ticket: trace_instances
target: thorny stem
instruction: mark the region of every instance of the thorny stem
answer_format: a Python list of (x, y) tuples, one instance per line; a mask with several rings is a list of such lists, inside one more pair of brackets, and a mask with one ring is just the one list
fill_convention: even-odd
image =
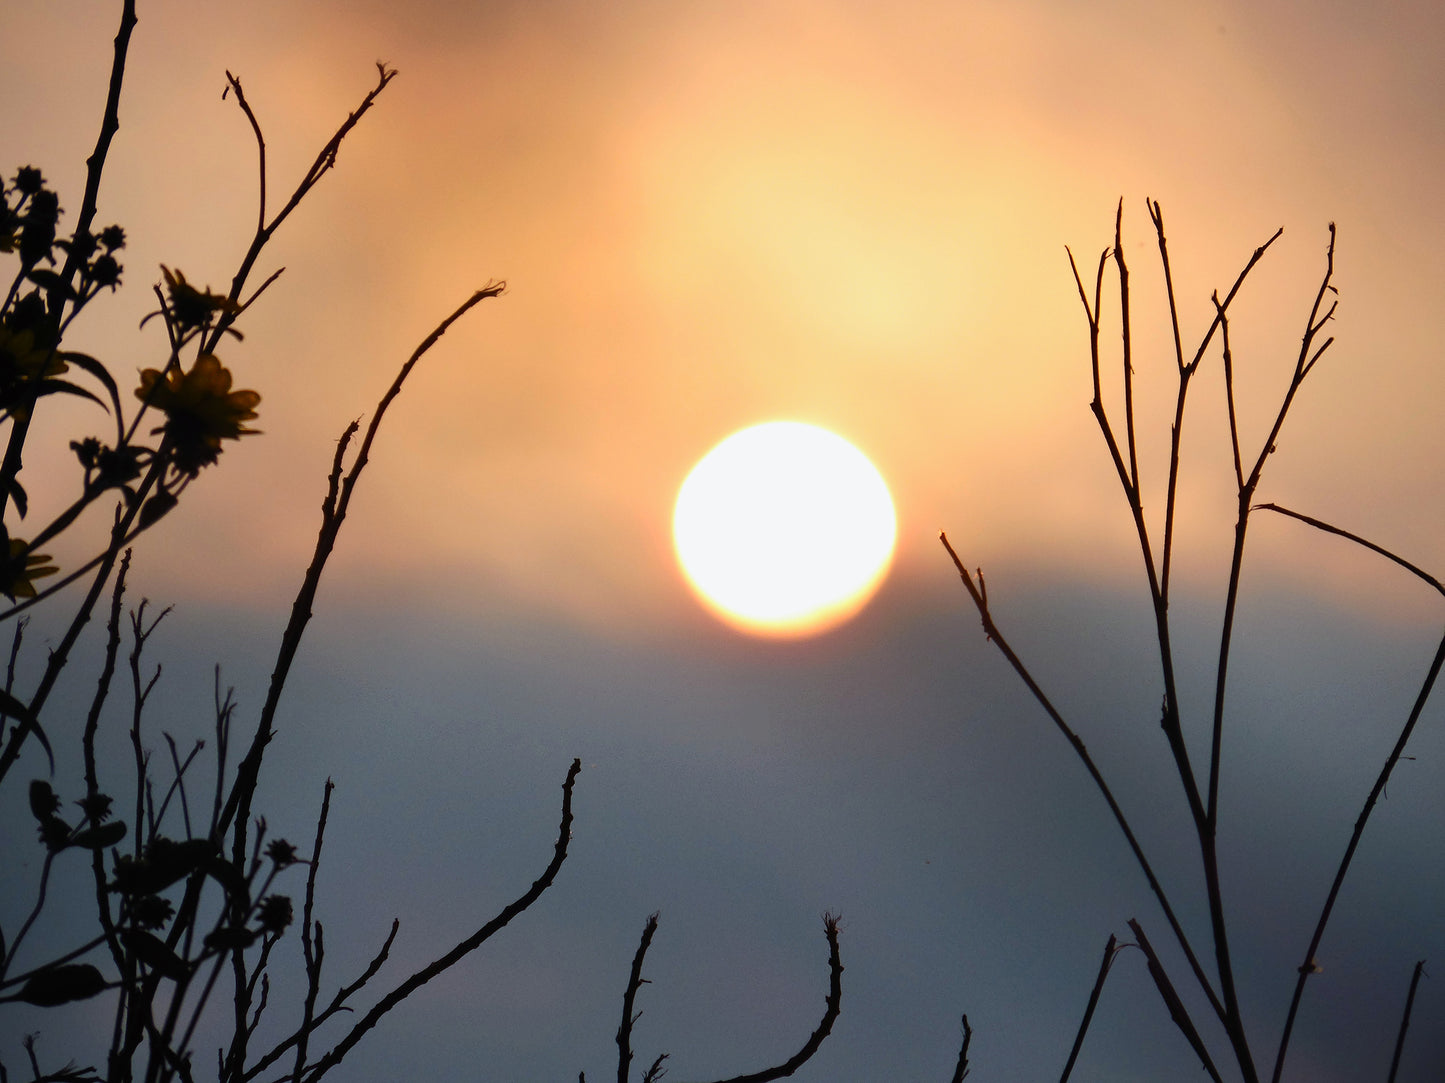
[[(351, 1010), (346, 1004), (347, 1000), (372, 979), (388, 959), (390, 950), (399, 930), (399, 921), (394, 920), (388, 935), (382, 947), (359, 978), (350, 984), (339, 989), (326, 1009), (316, 1016), (308, 1033), (313, 1032), (337, 1013)], [(245, 1081), (254, 1079), (278, 1060), (302, 1038), (299, 1030), (282, 1041), (247, 1070), (241, 1078)], [(318, 922), (318, 944), (320, 939), (320, 926)]]

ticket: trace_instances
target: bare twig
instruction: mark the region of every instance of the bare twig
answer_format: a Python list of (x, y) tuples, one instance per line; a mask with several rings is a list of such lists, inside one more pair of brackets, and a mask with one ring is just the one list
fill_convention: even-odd
[[(247, 280), (261, 252), (274, 234), (329, 169), (334, 167), (341, 144), (398, 72), (379, 62), (377, 66), (377, 82), (322, 148), (286, 203), (270, 221), (266, 221), (266, 148), (260, 125), (244, 95), (239, 79), (227, 71), (228, 88), (234, 90), (237, 101), (251, 126), (257, 142), (260, 177), (257, 226), (250, 246), (232, 280), (229, 300), (238, 305)], [(202, 343), (200, 352), (212, 352), (239, 314), (239, 308), (221, 314), (211, 332)], [(257, 296), (274, 279), (274, 275), (257, 292)]]
[(334, 547), (348, 509), (350, 498), (368, 461), (369, 452), (389, 405), (397, 396), (417, 363), (455, 322), (483, 300), (500, 295), (506, 283), (493, 283), (476, 291), (430, 333), (412, 353), (376, 407), (355, 460), (343, 476), (346, 450), (359, 425), (354, 421), (340, 438), (328, 482), (328, 490), (322, 505), (322, 522), (311, 562), (293, 604), (291, 616), (284, 632), (258, 726), (248, 752), (238, 768), (237, 779), (219, 819), (218, 830), (224, 833), (233, 822), (237, 823), (237, 851), (244, 850), (244, 831), (265, 748), (273, 736), (273, 721), (285, 683), (310, 617), (324, 568)]
[(1379, 545), (1351, 532), (1298, 512), (1286, 508), (1274, 503), (1254, 505), (1254, 510), (1269, 510), (1301, 521), (1322, 531), (1342, 537), (1376, 553), (1404, 568), (1423, 580), (1438, 592), (1445, 596), (1445, 584), (1416, 565)]
[(1137, 920), (1131, 919), (1128, 923), (1135, 936), (1137, 945), (1145, 953), (1149, 972), (1176, 1025), (1194, 1050), (1204, 1068), (1216, 1083), (1222, 1083), (1221, 1077), (1179, 996)]
[(944, 533), (939, 536), (979, 613), (987, 639), (994, 643), (1063, 735), (1074, 748), (1113, 814), (1166, 917), (1201, 987), (1222, 1022), (1225, 1018), (1225, 1011), (1199, 961), (1127, 819), (1082, 741), (1057, 711), (1024, 664), (998, 630), (982, 593)]
[[(329, 1006), (315, 1017), (310, 1028), (313, 1033), (334, 1015), (350, 1009), (345, 1002), (369, 982), (385, 963), (399, 930), (399, 921), (395, 919), (380, 950), (357, 980), (338, 989)], [(242, 1081), (251, 1081), (278, 1060), (301, 1039), (300, 1029), (282, 1041), (243, 1074)], [(284, 1079), (294, 1078), (289, 1073)]]
[(642, 968), (646, 954), (657, 928), (659, 915), (656, 911), (647, 918), (641, 938), (633, 959), (628, 982), (624, 994), (621, 1021), (615, 1038), (619, 1050), (617, 1077), (618, 1083), (629, 1083), (630, 1065), (633, 1055), (630, 1043), (632, 1027), (642, 1013), (635, 1011), (635, 1000), (640, 987), (647, 979), (642, 978)]
[[(1409, 740), (1445, 663), (1445, 636), (1442, 636), (1428, 671), (1400, 733), (1365, 801), (1327, 895), (1301, 964), (1282, 1032), (1272, 1077), (1273, 1083), (1279, 1083), (1300, 1002), (1309, 976), (1317, 970), (1316, 957), (1338, 896), (1369, 818)], [(1275, 505), (1262, 506), (1300, 520), (1319, 529), (1355, 542), (1405, 568), (1438, 590), (1442, 587), (1437, 579), (1390, 551), (1355, 534)]]
[(1060, 1083), (1066, 1083), (1071, 1074), (1090, 1024), (1113, 961), (1120, 948), (1116, 937), (1111, 934), (1106, 943), (1098, 974), (1092, 989), (1074, 1042), (1060, 1078)]
[[(1217, 821), (1217, 802), (1225, 694), (1231, 642), (1250, 509), (1267, 459), (1276, 450), (1276, 443), (1296, 394), (1320, 354), (1333, 342), (1332, 338), (1316, 349), (1312, 346), (1319, 332), (1333, 316), (1336, 306), (1333, 302), (1322, 317), (1320, 309), (1327, 292), (1335, 292), (1332, 283), (1336, 231), (1334, 223), (1330, 223), (1325, 271), (1307, 321), (1294, 371), (1274, 421), (1249, 474), (1240, 486), (1238, 496), (1238, 516), (1222, 626), (1213, 717), (1207, 816), (1211, 836)], [(1222, 309), (1216, 319), (1222, 320)]]
[(1425, 960), (1418, 960), (1414, 967), (1389, 1072), (1386, 1083), (1395, 1083), (1396, 1077), (1413, 1008), (1413, 1004), (1420, 979), (1424, 973)]
[(765, 1083), (790, 1076), (815, 1054), (829, 1034), (841, 1010), (841, 978), (843, 967), (840, 960), (838, 940), (838, 916), (825, 912), (824, 919), (825, 936), (829, 945), (829, 965), (830, 983), (823, 1018), (798, 1053), (781, 1064), (755, 1073), (734, 1077), (719, 1083)]
[(319, 922), (314, 923), (315, 935), (313, 944), (313, 918), (315, 885), (334, 783), (328, 778), (325, 786), (308, 873), (301, 934), (307, 982), (307, 992), (304, 1000), (302, 1022), (297, 1032), (298, 1038), (293, 1081), (300, 1083), (306, 1060), (307, 1048), (314, 1018), (324, 954), (323, 930)]
[(561, 823), (551, 862), (530, 888), (474, 933), (432, 963), (420, 969), (385, 996), (324, 1056), (306, 1071), (306, 1083), (314, 1083), (339, 1063), (364, 1035), (387, 1013), (416, 990), (472, 952), (533, 904), (552, 883), (566, 858), (572, 822), (572, 796), (576, 778), (581, 769), (581, 759), (574, 759), (564, 782)]
[(962, 1015), (961, 1025), (963, 1034), (960, 1050), (951, 1083), (961, 1083), (969, 1073), (968, 1058), (968, 1052), (973, 1032), (966, 1013)]

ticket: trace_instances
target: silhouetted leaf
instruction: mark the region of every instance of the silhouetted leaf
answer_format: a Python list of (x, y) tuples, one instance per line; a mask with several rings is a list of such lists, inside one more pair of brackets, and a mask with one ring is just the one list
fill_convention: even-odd
[(181, 981), (190, 974), (190, 966), (162, 941), (153, 934), (136, 929), (128, 929), (121, 932), (121, 939), (127, 949), (139, 960), (155, 972), (173, 980)]
[(223, 951), (227, 951), (250, 946), (259, 934), (255, 931), (242, 927), (224, 926), (207, 935), (204, 941), (207, 948)]
[(77, 1000), (87, 999), (104, 990), (106, 983), (101, 973), (93, 966), (86, 964), (73, 964), (58, 967), (38, 973), (26, 981), (16, 999), (38, 1006), (53, 1006)]
[(89, 400), (104, 408), (105, 404), (95, 395), (91, 392), (67, 381), (52, 378), (38, 381), (24, 385), (24, 397), (30, 401), (50, 394), (63, 393), (78, 396)]
[(120, 842), (128, 832), (125, 822), (116, 821), (82, 831), (72, 840), (72, 844), (92, 850), (103, 850)]
[(9, 478), (5, 483), (8, 488), (10, 496), (15, 505), (19, 517), (23, 519), (28, 511), (28, 497), (23, 487), (16, 478)]
[(57, 293), (67, 300), (77, 300), (77, 295), (71, 286), (62, 275), (52, 270), (44, 269), (33, 269), (26, 276), (34, 283), (53, 295)]
[(29, 787), (29, 802), (32, 813), (41, 824), (57, 814), (61, 801), (47, 781), (43, 780), (32, 780)]
[(145, 855), (138, 860), (123, 855), (120, 859), (115, 870), (115, 879), (109, 888), (124, 894), (149, 895), (158, 892), (195, 872), (217, 855), (217, 848), (207, 839), (193, 839), (177, 842), (158, 835), (147, 848)]
[(6, 691), (0, 688), (0, 716), (9, 716), (14, 718), (20, 723), (22, 728), (30, 730), (40, 742), (48, 757), (51, 773), (54, 774), (55, 766), (53, 751), (46, 735), (28, 706)]
[(110, 396), (118, 417), (121, 413), (121, 406), (117, 385), (106, 367), (98, 360), (86, 354), (74, 351), (68, 351), (58, 354), (60, 360), (77, 366), (93, 376), (103, 384)]
[(144, 528), (153, 524), (175, 507), (179, 501), (175, 496), (164, 490), (160, 490), (147, 500), (143, 506), (139, 515), (139, 527)]
[(51, 816), (40, 823), (40, 839), (51, 853), (59, 852), (71, 844), (72, 827), (58, 816)]

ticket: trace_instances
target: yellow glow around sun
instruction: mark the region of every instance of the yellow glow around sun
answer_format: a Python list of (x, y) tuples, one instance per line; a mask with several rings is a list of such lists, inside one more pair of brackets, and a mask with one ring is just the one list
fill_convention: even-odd
[(768, 422), (739, 431), (718, 444), (694, 467), (679, 491), (673, 518), (674, 542), (679, 562), (693, 590), (708, 609), (734, 627), (759, 636), (793, 637), (816, 634), (849, 619), (865, 605), (888, 571), (896, 538), (896, 516), (886, 484), (872, 463), (847, 440), (815, 426), (794, 422)]

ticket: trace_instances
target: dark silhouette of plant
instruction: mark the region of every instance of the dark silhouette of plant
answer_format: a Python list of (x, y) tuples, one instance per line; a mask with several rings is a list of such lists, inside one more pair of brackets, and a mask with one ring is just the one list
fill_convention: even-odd
[[(332, 794), (327, 782), (308, 856), (285, 838), (273, 837), (252, 809), (279, 702), (315, 604), (319, 584), (385, 415), (418, 362), (456, 321), (506, 287), (494, 281), (473, 292), (422, 340), (384, 393), (364, 429), (355, 421), (342, 434), (329, 470), (316, 546), (292, 606), (254, 732), (233, 765), (236, 704), (217, 672), (214, 708), (214, 782), (197, 783), (201, 743), (184, 753), (167, 733), (162, 767), (143, 724), (161, 672), (145, 663), (146, 644), (168, 611), (124, 604), (132, 543), (162, 520), (231, 442), (252, 434), (261, 395), (236, 384), (218, 350), (243, 339), (238, 323), (282, 272), (246, 291), (268, 242), (337, 161), (339, 147), (397, 74), (378, 62), (376, 82), (328, 140), (278, 211), (269, 207), (266, 140), (238, 77), (226, 72), (226, 90), (253, 131), (260, 169), (255, 232), (224, 293), (197, 286), (180, 270), (162, 266), (156, 309), (143, 322), (164, 331), (157, 367), (143, 370), (131, 409), (106, 362), (63, 346), (67, 331), (90, 302), (120, 286), (125, 233), (119, 226), (92, 229), (108, 150), (119, 128), (119, 102), (136, 12), (135, 0), (123, 0), (103, 117), (74, 230), (60, 234), (61, 201), (36, 167), (24, 166), (0, 187), (0, 249), (18, 262), (0, 308), (0, 421), (9, 431), (0, 476), (0, 592), (12, 603), (0, 615), (14, 630), (0, 703), (0, 785), (13, 784), (25, 750), (38, 746), (55, 776), (54, 744), (42, 721), (47, 700), (68, 668), (74, 646), (109, 587), (102, 667), (80, 733), (55, 736), (78, 742), (84, 765), (85, 792), (59, 794), (48, 777), (29, 780), (29, 803), (44, 854), (32, 905), (18, 930), (0, 930), (0, 1004), (19, 1002), (46, 1008), (108, 995), (114, 1006), (113, 1034), (104, 1065), (43, 1070), (33, 1035), (22, 1042), (36, 1081), (191, 1082), (201, 1070), (192, 1054), (202, 1020), (228, 1017), (229, 1038), (218, 1054), (214, 1077), (227, 1083), (279, 1080), (315, 1083), (337, 1066), (392, 1008), (500, 932), (552, 886), (568, 854), (579, 760), (573, 760), (562, 785), (561, 818), (551, 859), (532, 884), (471, 934), (380, 994), (373, 993), (400, 926), (397, 921), (364, 971), (323, 999), (324, 925), (315, 913), (315, 890)], [(33, 417), (57, 393), (89, 399), (111, 415), (112, 432), (71, 442), (80, 472), (77, 496), (54, 519), (23, 537), (12, 526), (30, 511), (21, 473)], [(298, 919), (292, 899), (300, 867), (306, 870), (298, 933), (306, 989), (299, 1018), (274, 1042), (257, 1037), (270, 993), (274, 950)], [(51, 877), (68, 873), (89, 879), (96, 924), (87, 938), (60, 948), (36, 948), (30, 935), (50, 896)], [(39, 603), (59, 607), (77, 582), (83, 591), (32, 692), (16, 688), (27, 610)], [(128, 673), (132, 796), (116, 801), (127, 780), (103, 775), (96, 739), (122, 663)], [(82, 512), (96, 503), (113, 504), (112, 524), (91, 558), (72, 568), (59, 568), (42, 550), (63, 533), (82, 530)], [(838, 1015), (841, 995), (837, 921), (826, 917), (831, 983), (823, 1022), (795, 1057), (746, 1079), (787, 1077), (817, 1050)], [(630, 1008), (640, 982), (641, 949), (626, 994), (629, 1016), (620, 1035), (619, 1080), (628, 1078)], [(662, 1078), (664, 1054), (644, 1078)]]
[[(1162, 212), (1158, 202), (1147, 202), (1162, 265), (1176, 365), (1177, 393), (1171, 429), (1163, 523), (1151, 522), (1144, 513), (1136, 438), (1130, 280), (1122, 243), (1123, 201), (1116, 212), (1114, 244), (1100, 255), (1090, 293), (1071, 252), (1068, 256), (1088, 326), (1095, 416), (1132, 517), (1153, 612), (1163, 690), (1160, 721), (1194, 831), (1203, 874), (1213, 956), (1212, 972), (1201, 960), (1118, 800), (1078, 734), (1065, 720), (995, 623), (982, 570), (971, 571), (944, 534), (939, 537), (980, 617), (986, 639), (994, 644), (1077, 754), (1114, 816), (1190, 969), (1194, 986), (1211, 1008), (1240, 1076), (1248, 1083), (1281, 1079), (1294, 1022), (1334, 905), (1370, 815), (1412, 733), (1445, 660), (1445, 638), (1441, 642), (1399, 736), (1366, 799), (1298, 969), (1298, 977), (1272, 1064), (1251, 1048), (1237, 990), (1217, 844), (1220, 764), (1225, 724), (1225, 693), (1247, 532), (1255, 511), (1271, 511), (1352, 541), (1410, 571), (1444, 594), (1445, 586), (1418, 567), (1358, 535), (1272, 503), (1254, 503), (1262, 477), (1301, 386), (1334, 340), (1322, 336), (1335, 311), (1334, 263), (1335, 227), (1330, 223), (1325, 270), (1309, 312), (1287, 386), (1257, 452), (1245, 452), (1236, 413), (1229, 308), (1252, 270), (1283, 231), (1279, 230), (1252, 253), (1224, 298), (1212, 295), (1213, 318), (1191, 355), (1184, 351)], [(1171, 625), (1171, 573), (1181, 444), (1191, 381), (1217, 338), (1221, 359), (1237, 505), (1233, 547), (1218, 648), (1208, 770), (1203, 782), (1189, 755), (1176, 680)], [(1224, 1057), (1199, 1030), (1137, 919), (1129, 921), (1133, 943), (1145, 956), (1147, 969), (1172, 1018), (1210, 1078), (1222, 1079), (1215, 1059)], [(1122, 434), (1105, 398), (1101, 335), (1104, 284), (1111, 260), (1117, 272), (1121, 351)], [(1111, 936), (1077, 1037), (1061, 1078), (1068, 1079), (1114, 957), (1121, 948)], [(1417, 964), (1388, 1077), (1395, 1077), (1421, 968)]]

